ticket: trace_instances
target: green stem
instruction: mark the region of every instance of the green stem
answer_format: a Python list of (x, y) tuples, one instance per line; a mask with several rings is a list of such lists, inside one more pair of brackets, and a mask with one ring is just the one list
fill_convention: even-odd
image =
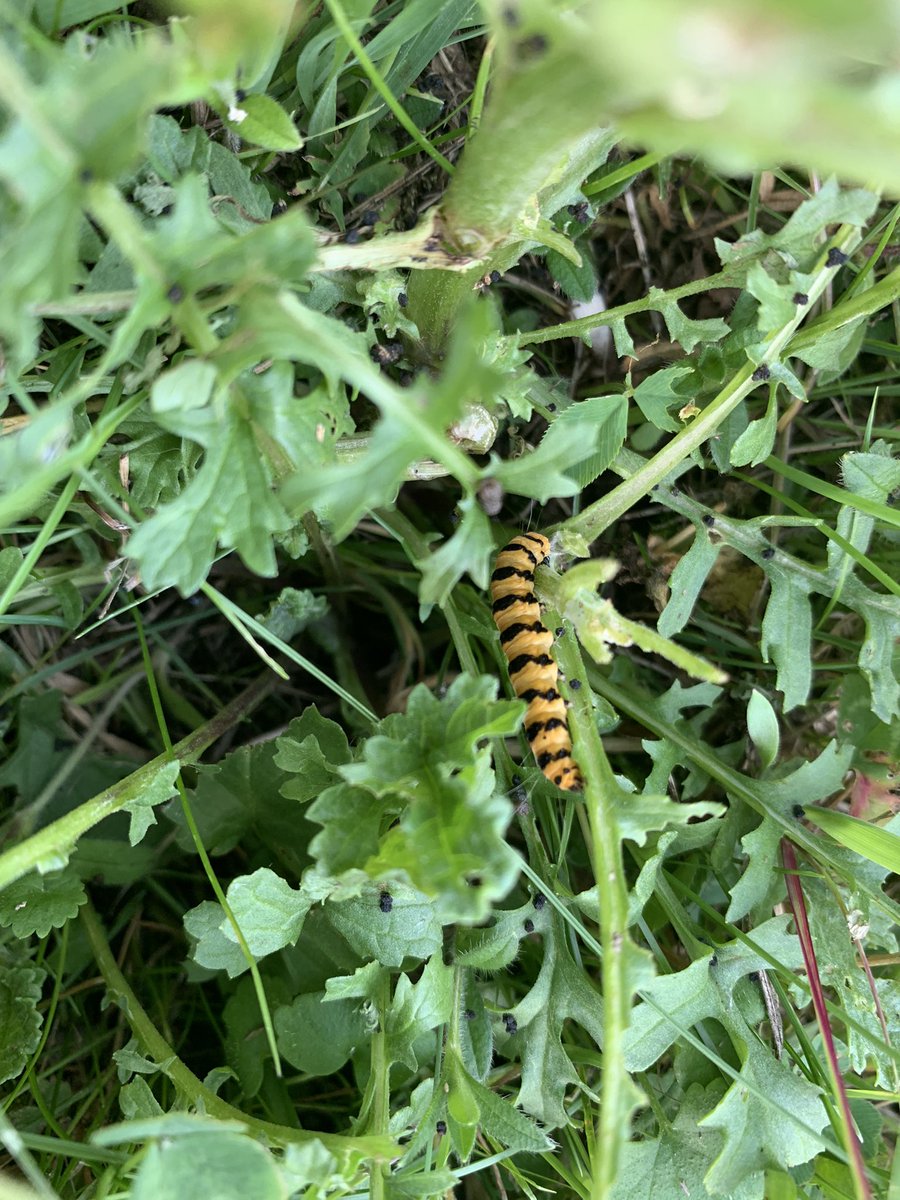
[(165, 272), (151, 247), (150, 241), (131, 208), (114, 185), (106, 182), (97, 182), (89, 185), (87, 189), (88, 208), (92, 217), (100, 224), (140, 275), (162, 287), (166, 282)]
[(649, 311), (662, 311), (664, 302), (676, 301), (717, 288), (739, 286), (746, 279), (746, 269), (729, 268), (715, 274), (663, 291), (657, 291), (653, 297), (646, 297), (585, 317), (563, 322), (537, 330), (509, 336), (519, 347), (541, 344), (569, 337), (584, 337), (597, 328), (610, 325), (629, 316)]
[[(407, 288), (410, 314), (416, 322), (427, 356), (435, 362), (441, 359), (461, 308), (472, 299), (473, 290), (484, 272), (496, 269), (502, 273), (516, 264), (526, 252), (542, 241), (535, 220), (553, 215), (583, 180), (605, 161), (616, 139), (608, 129), (594, 130), (578, 138), (566, 137), (557, 143), (551, 158), (540, 158), (541, 147), (530, 144), (529, 130), (522, 129), (511, 159), (503, 158), (490, 139), (486, 124), (466, 150), (461, 166), (442, 202), (441, 218), (445, 240), (454, 246), (459, 245), (478, 260), (468, 271), (412, 270)], [(528, 172), (536, 157), (542, 164), (534, 182)], [(479, 158), (478, 170), (467, 169), (473, 157)], [(494, 199), (484, 207), (482, 188)], [(526, 179), (533, 190), (522, 188)]]
[(261, 1134), (271, 1144), (303, 1143), (316, 1140), (338, 1152), (354, 1150), (379, 1159), (392, 1152), (392, 1143), (388, 1137), (354, 1137), (303, 1130), (262, 1120), (247, 1114), (222, 1099), (202, 1082), (181, 1060), (150, 1019), (116, 962), (101, 924), (90, 902), (81, 907), (79, 914), (96, 962), (111, 997), (121, 1008), (132, 1031), (148, 1055), (156, 1062), (182, 1095), (208, 1115), (219, 1119), (240, 1121), (252, 1133)]
[[(387, 1059), (387, 1041), (386, 1022), (390, 1005), (390, 975), (385, 971), (378, 990), (376, 1002), (378, 1025), (372, 1036), (371, 1049), (371, 1068), (374, 1090), (372, 1115), (369, 1128), (374, 1136), (388, 1138), (390, 1107), (390, 1065)], [(370, 1200), (384, 1200), (388, 1167), (383, 1161), (373, 1163), (370, 1172)]]
[[(568, 715), (574, 743), (575, 754), (585, 778), (584, 800), (590, 827), (592, 865), (598, 892), (604, 1011), (603, 1080), (599, 1118), (595, 1132), (591, 1192), (591, 1200), (604, 1200), (612, 1194), (623, 1146), (629, 1135), (630, 1082), (624, 1062), (624, 1037), (628, 1026), (632, 991), (628, 972), (628, 902), (614, 799), (620, 790), (596, 729), (589, 687), (571, 690), (572, 680), (585, 681), (584, 665), (573, 634), (569, 631), (555, 642), (555, 651), (565, 682), (561, 685), (570, 703)], [(551, 628), (556, 615), (549, 613)]]
[(765, 790), (723, 763), (713, 748), (707, 747), (685, 730), (682, 724), (671, 723), (657, 716), (651, 701), (614, 683), (595, 669), (589, 671), (591, 688), (619, 711), (626, 714), (658, 737), (678, 747), (690, 761), (715, 780), (730, 797), (744, 802), (757, 813), (778, 827), (781, 833), (821, 863), (827, 864), (839, 877), (866, 896), (868, 900), (895, 921), (900, 920), (900, 905), (852, 873), (840, 850), (829, 839), (811, 833), (803, 824), (768, 800)]
[[(809, 304), (799, 307), (796, 315), (780, 329), (765, 340), (765, 349), (757, 364), (749, 361), (735, 375), (712, 402), (636, 473), (566, 524), (566, 530), (591, 542), (623, 515), (653, 487), (674, 471), (709, 438), (744, 398), (759, 385), (754, 377), (759, 365), (777, 362), (782, 355), (789, 356), (791, 343), (802, 318), (834, 278), (834, 268), (827, 266), (824, 252), (808, 291)], [(856, 226), (843, 226), (828, 249), (838, 249), (849, 254), (861, 241), (861, 233)]]
[(900, 267), (895, 267), (892, 271), (872, 287), (847, 299), (842, 299), (835, 307), (816, 319), (793, 337), (790, 351), (805, 349), (815, 344), (825, 336), (853, 322), (870, 316), (889, 305), (900, 296)]
[(78, 480), (74, 475), (69, 480), (54, 504), (53, 508), (41, 527), (30, 548), (0, 596), (0, 616), (6, 613), (11, 603), (37, 563), (67, 510), (78, 487)]
[[(282, 1077), (282, 1069), (270, 1009), (257, 963), (250, 949), (240, 925), (215, 872), (194, 817), (180, 770), (175, 780), (185, 821), (209, 883), (230, 924), (251, 975), (276, 1076)], [(172, 757), (173, 747), (139, 610), (135, 609), (133, 614), (142, 654), (145, 674), (158, 727), (166, 752)]]
[(369, 80), (399, 123), (421, 149), (449, 174), (454, 172), (453, 166), (423, 135), (388, 87), (386, 82), (356, 36), (338, 0), (324, 0), (336, 26), (352, 51)]
[(172, 752), (159, 755), (126, 777), (0, 855), (0, 891), (32, 870), (61, 865), (83, 834), (108, 816), (122, 809), (126, 804), (140, 798), (165, 766), (176, 760), (183, 765), (197, 760), (203, 751), (244, 718), (264, 697), (273, 685), (272, 677), (268, 673), (254, 682), (207, 723), (184, 738), (173, 747)]
[[(0, 103), (19, 120), (35, 141), (41, 144), (46, 153), (55, 159), (58, 165), (73, 175), (77, 167), (77, 157), (74, 151), (59, 133), (53, 120), (46, 116), (38, 100), (39, 88), (21, 69), (16, 57), (5, 45), (0, 44)], [(36, 154), (32, 142), (31, 154)]]

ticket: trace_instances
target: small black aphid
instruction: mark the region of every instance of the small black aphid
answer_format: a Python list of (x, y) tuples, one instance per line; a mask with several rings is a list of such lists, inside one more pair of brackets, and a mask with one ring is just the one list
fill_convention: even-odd
[(517, 1021), (511, 1013), (505, 1013), (503, 1016), (503, 1022), (506, 1032), (511, 1035), (517, 1033)]
[(799, 291), (794, 293), (792, 298), (794, 303), (802, 306), (808, 304), (809, 300), (809, 296), (805, 293)]
[(770, 546), (763, 549), (761, 557), (766, 560), (773, 558), (776, 552), (774, 548)]
[(495, 269), (490, 272), (490, 282), (494, 284), (500, 281), (501, 277), (501, 273)]
[(379, 907), (382, 913), (389, 913), (392, 911), (393, 903), (393, 897), (388, 891), (381, 891), (379, 898)]
[(180, 303), (184, 298), (184, 290), (179, 284), (173, 284), (169, 289), (167, 293), (167, 297), (170, 302), (174, 304)]
[(805, 818), (805, 814), (804, 807), (798, 804), (793, 806), (792, 810), (793, 816), (797, 819), (801, 819)]
[(557, 404), (550, 402), (547, 407), (549, 412), (557, 412)]
[(546, 898), (544, 894), (538, 891), (534, 896), (532, 900), (533, 907), (538, 911), (542, 910), (546, 904)]
[(534, 922), (530, 919), (526, 919), (523, 925), (525, 932), (529, 934), (533, 932), (535, 927)]
[(398, 303), (401, 308), (405, 308), (408, 304), (408, 295), (404, 292), (400, 292), (398, 296)]
[(752, 380), (757, 381), (764, 381), (770, 379), (770, 368), (765, 364), (760, 364), (752, 374)]
[(378, 212), (374, 210), (366, 210), (361, 217), (361, 224), (364, 226), (372, 226), (376, 224), (379, 218)]
[(831, 248), (828, 253), (826, 260), (826, 265), (831, 268), (838, 267), (844, 264), (848, 261), (848, 257), (844, 252), (837, 248)]
[(438, 1120), (435, 1126), (436, 1132), (440, 1135), (445, 1134), (447, 1130), (447, 1126), (445, 1120)]
[(548, 44), (548, 40), (543, 34), (534, 34), (524, 39), (518, 43), (518, 50), (523, 56), (534, 57), (540, 56), (547, 50)]
[(580, 689), (582, 685), (580, 680), (572, 678), (569, 682), (569, 686), (571, 689), (576, 691)]
[(476, 1016), (475, 1011), (469, 1008), (464, 1010), (464, 1018), (468, 1021), (474, 1020)]
[(714, 952), (710, 957), (708, 966), (712, 968), (716, 967), (718, 962), (718, 955)]
[(702, 516), (702, 522), (707, 528), (712, 527), (715, 523), (715, 518), (711, 513), (707, 513)]

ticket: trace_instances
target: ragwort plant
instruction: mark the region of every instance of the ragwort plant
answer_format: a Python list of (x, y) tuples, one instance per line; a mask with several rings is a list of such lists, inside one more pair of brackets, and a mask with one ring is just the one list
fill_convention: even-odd
[[(0, 1071), (7, 1166), (37, 1196), (418, 1196), (737, 1197), (891, 1194), (900, 1063), (892, 774), (898, 745), (896, 439), (896, 208), (896, 26), (890, 5), (645, 0), (323, 4), (195, 2), (169, 17), (151, 5), (90, 0), (0, 4), (0, 332), (3, 402), (0, 455), (0, 716), (6, 741), (0, 889)], [(534, 574), (585, 791), (560, 793), (532, 762), (485, 594), (497, 548), (523, 529), (552, 535), (552, 557)]]

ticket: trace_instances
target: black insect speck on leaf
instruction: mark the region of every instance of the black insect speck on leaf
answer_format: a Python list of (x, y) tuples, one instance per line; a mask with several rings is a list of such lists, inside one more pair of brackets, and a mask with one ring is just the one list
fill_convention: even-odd
[(378, 220), (378, 212), (374, 210), (368, 210), (361, 216), (361, 224), (365, 226), (372, 226), (376, 224)]
[(467, 1021), (471, 1021), (475, 1019), (476, 1015), (475, 1011), (469, 1008), (464, 1010), (464, 1017)]
[(799, 820), (805, 818), (805, 811), (802, 805), (797, 804), (793, 806), (792, 811), (794, 817)]
[(500, 281), (501, 277), (501, 273), (495, 269), (490, 272), (490, 281), (494, 284)]
[(708, 967), (712, 968), (716, 967), (718, 962), (718, 957), (716, 953), (713, 953), (710, 957)]
[(503, 1022), (506, 1032), (511, 1035), (515, 1034), (517, 1031), (517, 1023), (515, 1017), (510, 1013), (505, 1013), (503, 1016)]
[(518, 50), (523, 56), (536, 57), (544, 54), (548, 47), (548, 40), (543, 34), (534, 34), (524, 39), (518, 43)]
[(564, 627), (557, 627), (554, 632), (554, 636), (557, 638), (562, 637), (564, 633)]
[(173, 284), (169, 289), (167, 293), (167, 297), (170, 302), (174, 304), (180, 303), (184, 298), (184, 290), (179, 284)]
[(521, 786), (522, 782), (521, 777), (514, 773), (511, 778), (512, 787), (516, 788)]
[(770, 376), (770, 368), (765, 364), (760, 364), (752, 374), (752, 380), (759, 382), (768, 380)]
[(547, 407), (549, 412), (557, 412), (557, 404), (550, 402)]
[(544, 907), (546, 903), (546, 898), (544, 894), (539, 892), (534, 895), (532, 902), (533, 906), (537, 911), (541, 911)]
[(526, 919), (524, 922), (524, 928), (525, 932), (529, 934), (533, 932), (535, 928), (534, 922), (530, 919)]
[(707, 527), (712, 527), (715, 523), (715, 517), (711, 514), (707, 513), (702, 516), (702, 520), (703, 524)]
[(435, 1126), (436, 1132), (440, 1135), (445, 1134), (447, 1130), (447, 1126), (445, 1120), (438, 1120)]
[(809, 296), (805, 293), (799, 291), (794, 293), (792, 298), (794, 303), (801, 306), (808, 304), (809, 300)]
[(826, 260), (826, 265), (831, 268), (838, 267), (844, 264), (848, 261), (848, 257), (844, 252), (837, 248), (831, 248), (828, 253)]
[(757, 982), (760, 976), (758, 971), (752, 971), (747, 975), (748, 980), (752, 982)]
[(235, 92), (235, 99), (237, 103), (243, 102), (246, 98), (247, 94), (244, 89), (238, 88)]
[(388, 891), (381, 891), (379, 898), (379, 906), (382, 913), (389, 913), (392, 911), (393, 903), (393, 897)]
[(569, 686), (571, 690), (576, 691), (580, 689), (582, 685), (580, 680), (572, 678), (569, 682)]
[(483, 885), (483, 881), (480, 875), (475, 875), (470, 877), (467, 881), (469, 886), (475, 888), (479, 888)]
[(405, 308), (408, 304), (408, 295), (404, 292), (400, 292), (398, 296), (398, 303), (401, 308)]
[(776, 552), (774, 547), (769, 546), (763, 550), (761, 555), (763, 559), (768, 560), (774, 557)]

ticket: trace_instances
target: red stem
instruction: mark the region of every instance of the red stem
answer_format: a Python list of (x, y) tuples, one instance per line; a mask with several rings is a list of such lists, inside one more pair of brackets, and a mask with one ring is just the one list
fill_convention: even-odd
[(852, 1175), (858, 1200), (871, 1200), (872, 1194), (867, 1177), (860, 1143), (850, 1108), (849, 1101), (839, 1065), (807, 916), (807, 912), (793, 843), (783, 838), (781, 845), (789, 900), (801, 945), (817, 1021), (822, 1037), (836, 1095), (842, 1114)]

